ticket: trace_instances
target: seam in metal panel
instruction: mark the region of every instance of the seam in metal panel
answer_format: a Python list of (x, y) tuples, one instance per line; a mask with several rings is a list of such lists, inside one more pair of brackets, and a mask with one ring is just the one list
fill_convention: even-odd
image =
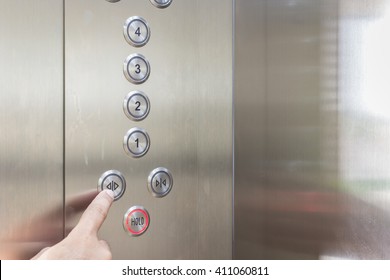
[(66, 135), (65, 132), (65, 116), (66, 112), (65, 111), (65, 0), (62, 0), (62, 18), (62, 25), (63, 23), (62, 30), (62, 41), (63, 39), (62, 46), (62, 68), (63, 74), (62, 72), (63, 78), (63, 100), (62, 98), (63, 106), (62, 108), (63, 112), (63, 147), (62, 151), (63, 155), (62, 154), (63, 160), (63, 168), (62, 172), (63, 180), (63, 214), (63, 238), (65, 238), (66, 234), (66, 226), (65, 228), (66, 220), (65, 222), (66, 217), (65, 212), (66, 214), (65, 203), (65, 196), (66, 192), (65, 188), (66, 184), (65, 185), (66, 180), (65, 171), (66, 171), (65, 150), (66, 149), (65, 144)]
[(235, 23), (236, 17), (236, 0), (232, 0), (232, 58), (232, 114), (232, 202), (231, 200), (232, 206), (232, 244), (231, 258), (234, 259), (235, 257), (235, 246), (234, 248), (235, 242), (235, 203), (235, 37), (236, 31), (235, 27), (236, 27)]

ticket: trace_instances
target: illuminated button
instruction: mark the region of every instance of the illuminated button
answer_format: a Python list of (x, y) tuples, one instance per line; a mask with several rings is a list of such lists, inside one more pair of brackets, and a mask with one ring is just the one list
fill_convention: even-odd
[(136, 158), (141, 157), (146, 154), (150, 146), (150, 139), (148, 134), (144, 129), (140, 128), (131, 128), (125, 136), (123, 146), (125, 151), (129, 156), (134, 157)]
[(148, 212), (144, 207), (140, 206), (133, 206), (128, 210), (124, 216), (123, 225), (124, 228), (126, 232), (127, 232), (132, 236), (137, 236), (141, 235), (148, 229), (150, 221), (149, 213)]
[(155, 169), (149, 174), (148, 179), (148, 188), (152, 195), (156, 197), (163, 197), (167, 195), (171, 190), (173, 185), (173, 180), (171, 172), (168, 169), (161, 167)]
[(149, 63), (143, 55), (139, 54), (133, 54), (129, 56), (128, 56), (124, 63), (124, 69), (123, 69), (125, 77), (127, 78), (127, 80), (135, 84), (139, 84), (145, 82), (148, 78), (150, 74), (150, 65)]
[(145, 45), (148, 41), (150, 37), (150, 29), (146, 21), (142, 18), (137, 16), (133, 16), (128, 19), (124, 25), (124, 36), (127, 42), (131, 45), (135, 47), (140, 47)]
[(143, 92), (137, 91), (132, 91), (125, 98), (123, 106), (124, 112), (128, 118), (135, 121), (139, 121), (145, 119), (147, 116), (149, 112), (150, 108), (150, 102), (148, 98)]
[(153, 5), (159, 8), (165, 8), (169, 6), (172, 2), (172, 0), (150, 0)]
[(112, 190), (114, 193), (114, 199), (117, 200), (124, 194), (126, 187), (126, 182), (124, 177), (121, 172), (114, 170), (110, 170), (102, 174), (98, 181), (98, 191), (102, 191), (106, 189)]

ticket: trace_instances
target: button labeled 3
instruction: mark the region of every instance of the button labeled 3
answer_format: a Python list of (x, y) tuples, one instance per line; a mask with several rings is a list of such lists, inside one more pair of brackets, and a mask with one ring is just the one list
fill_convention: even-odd
[(172, 2), (172, 0), (150, 0), (153, 5), (159, 8), (165, 8), (169, 6)]
[(125, 98), (123, 106), (124, 112), (128, 118), (135, 121), (139, 121), (145, 119), (147, 116), (149, 112), (150, 108), (150, 102), (148, 98), (143, 92), (137, 91), (132, 91)]
[(124, 177), (122, 173), (116, 170), (109, 170), (102, 174), (98, 181), (98, 191), (101, 191), (107, 189), (112, 190), (114, 193), (114, 199), (117, 200), (124, 194), (126, 187), (126, 182)]
[(149, 213), (148, 212), (144, 207), (140, 206), (133, 206), (128, 210), (124, 216), (123, 225), (124, 228), (126, 232), (127, 232), (132, 236), (137, 236), (141, 235), (148, 229), (150, 221)]
[(142, 18), (138, 16), (134, 16), (127, 19), (127, 20), (124, 25), (124, 36), (127, 42), (131, 45), (135, 47), (140, 47), (145, 45), (148, 41), (150, 37), (150, 29), (146, 21)]
[(124, 63), (124, 68), (123, 70), (124, 74), (128, 81), (135, 84), (140, 84), (146, 81), (148, 78), (150, 74), (150, 65), (149, 63), (143, 55), (139, 54), (133, 54), (129, 56), (128, 56)]
[(150, 146), (150, 139), (148, 134), (144, 129), (136, 127), (129, 130), (125, 136), (123, 146), (125, 151), (129, 156), (134, 157), (136, 158), (141, 157), (146, 154)]
[(167, 195), (171, 190), (173, 185), (173, 178), (171, 173), (168, 169), (161, 167), (155, 169), (149, 174), (148, 179), (148, 189), (154, 197), (163, 197)]

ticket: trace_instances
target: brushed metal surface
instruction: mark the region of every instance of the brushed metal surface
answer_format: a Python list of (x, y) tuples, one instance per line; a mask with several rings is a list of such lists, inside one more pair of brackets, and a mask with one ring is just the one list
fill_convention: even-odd
[[(63, 230), (63, 108), (63, 0), (39, 0), (30, 1), (16, 0), (14, 1), (0, 1), (0, 119), (1, 132), (0, 137), (0, 218), (1, 224), (0, 251), (1, 258), (29, 258), (38, 250), (62, 238)], [(10, 242), (4, 245), (4, 238)]]
[[(113, 4), (106, 1), (89, 0), (85, 1), (67, 0), (65, 4), (66, 96), (66, 197), (94, 187), (100, 175), (106, 170), (115, 169), (123, 173), (127, 182), (126, 192), (122, 198), (115, 202), (101, 231), (101, 237), (109, 241), (115, 259), (229, 259), (232, 255), (232, 0), (210, 1), (206, 0), (198, 1), (187, 0), (175, 1), (166, 9), (157, 9), (148, 1), (120, 1)], [(136, 125), (146, 129), (152, 142), (147, 155), (137, 159), (127, 157), (122, 148), (123, 135)], [(131, 47), (123, 37), (123, 24), (130, 16), (142, 16), (148, 23), (153, 33), (147, 45), (140, 48)], [(152, 69), (149, 79), (141, 85), (134, 85), (128, 82), (122, 72), (123, 62), (131, 53), (142, 53), (149, 61)], [(142, 90), (149, 98), (152, 106), (147, 118), (136, 123), (127, 118), (122, 109), (124, 97), (132, 90)], [(141, 205), (147, 209), (150, 215), (150, 226), (142, 236), (133, 239), (123, 229), (123, 214), (134, 205)], [(171, 171), (175, 182), (171, 192), (165, 198), (155, 198), (149, 192), (147, 186), (148, 173), (161, 165)], [(67, 219), (67, 226), (75, 222)]]
[(388, 83), (389, 41), (386, 30), (390, 28), (390, 1), (352, 1), (304, 0), (300, 1), (280, 0), (236, 0), (235, 67), (235, 153), (234, 259), (365, 259), (390, 258), (389, 206), (390, 158), (390, 127)]

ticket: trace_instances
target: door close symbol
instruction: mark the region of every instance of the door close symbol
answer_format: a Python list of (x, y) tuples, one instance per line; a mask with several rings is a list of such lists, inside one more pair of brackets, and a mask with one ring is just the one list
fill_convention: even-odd
[(166, 187), (166, 179), (162, 180), (164, 179), (160, 179), (160, 181), (156, 181), (156, 187), (160, 186), (161, 188), (163, 184), (164, 187)]

